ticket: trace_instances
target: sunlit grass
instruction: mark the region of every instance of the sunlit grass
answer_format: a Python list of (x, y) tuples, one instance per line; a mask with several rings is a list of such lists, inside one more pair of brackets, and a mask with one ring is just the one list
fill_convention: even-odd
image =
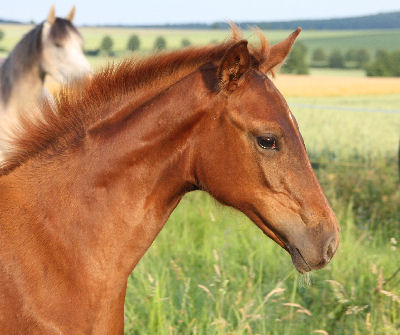
[[(388, 240), (383, 243), (375, 242), (373, 233), (361, 231), (355, 227), (352, 211), (350, 207), (337, 211), (343, 230), (340, 248), (332, 263), (323, 270), (312, 273), (310, 286), (300, 285), (303, 281), (293, 268), (289, 255), (261, 233), (254, 225), (241, 215), (220, 208), (204, 194), (196, 193), (186, 197), (171, 218), (167, 225), (133, 273), (129, 281), (125, 312), (126, 318), (126, 334), (310, 334), (315, 330), (322, 329), (331, 334), (395, 334), (400, 322), (398, 312), (399, 281), (393, 281), (381, 287), (382, 282), (394, 273), (397, 265), (393, 260), (399, 250), (392, 250), (393, 244)], [(391, 291), (392, 297), (382, 293)]]

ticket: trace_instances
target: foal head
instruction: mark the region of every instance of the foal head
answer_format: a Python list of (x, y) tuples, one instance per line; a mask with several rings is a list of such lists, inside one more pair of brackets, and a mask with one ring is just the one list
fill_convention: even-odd
[(43, 23), (42, 34), (42, 51), (41, 66), (45, 73), (49, 74), (59, 82), (64, 82), (68, 80), (80, 77), (91, 71), (89, 63), (87, 61), (83, 52), (83, 39), (78, 31), (72, 23), (75, 11), (75, 7), (73, 7), (65, 19), (56, 17), (54, 6), (52, 6), (48, 15), (47, 20)]
[[(305, 147), (295, 119), (283, 97), (266, 74), (285, 59), (300, 30), (298, 29), (284, 41), (266, 50), (264, 59), (255, 57), (255, 53), (249, 52), (246, 41), (240, 41), (228, 50), (221, 62), (216, 73), (219, 89), (214, 101), (213, 112), (207, 121), (205, 129), (195, 165), (195, 176), (200, 188), (205, 189), (221, 202), (236, 208), (243, 212), (250, 218), (273, 240), (288, 251), (296, 268), (302, 273), (325, 266), (330, 260), (337, 249), (339, 238), (339, 229), (336, 218), (317, 180), (309, 161)], [(213, 75), (211, 70), (202, 76), (215, 76), (215, 69)]]

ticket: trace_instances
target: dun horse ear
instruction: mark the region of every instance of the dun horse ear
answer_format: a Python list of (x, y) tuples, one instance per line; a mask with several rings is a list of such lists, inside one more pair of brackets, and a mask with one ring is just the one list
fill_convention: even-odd
[(56, 19), (55, 8), (54, 4), (53, 4), (50, 9), (49, 12), (47, 19), (47, 22), (51, 24), (52, 25), (55, 21)]
[(275, 67), (281, 64), (285, 59), (289, 53), (297, 37), (301, 31), (301, 28), (299, 27), (290, 35), (284, 40), (274, 45), (270, 48), (268, 56), (265, 62), (261, 65), (260, 69), (266, 73), (270, 71)]
[(66, 17), (66, 21), (67, 20), (71, 22), (73, 21), (76, 9), (76, 8), (74, 5), (69, 12)]
[(249, 52), (247, 47), (248, 41), (242, 40), (231, 47), (225, 54), (219, 66), (217, 73), (217, 77), (219, 81), (220, 88), (229, 91), (233, 91), (237, 87), (239, 78), (250, 68), (250, 57)]

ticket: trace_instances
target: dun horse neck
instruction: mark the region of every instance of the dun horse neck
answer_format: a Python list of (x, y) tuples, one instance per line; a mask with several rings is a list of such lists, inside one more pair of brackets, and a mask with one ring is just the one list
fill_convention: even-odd
[(39, 48), (41, 35), (41, 25), (26, 35), (16, 46), (2, 65), (0, 69), (0, 102), (3, 106), (3, 111), (9, 112), (20, 111), (29, 108), (30, 105), (35, 105), (39, 101), (42, 94), (44, 79), (44, 73), (40, 66), (40, 52)]

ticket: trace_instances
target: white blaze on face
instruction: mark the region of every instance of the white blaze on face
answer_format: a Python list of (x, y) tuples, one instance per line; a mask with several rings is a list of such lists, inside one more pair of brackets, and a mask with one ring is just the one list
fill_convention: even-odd
[(86, 74), (91, 73), (91, 68), (83, 52), (83, 41), (81, 37), (69, 28), (69, 33), (61, 42), (56, 42), (50, 38), (50, 31), (51, 27), (50, 23), (45, 22), (43, 26), (42, 39), (42, 62), (41, 64), (44, 71), (52, 76), (56, 80), (60, 82), (64, 82), (84, 76)]

